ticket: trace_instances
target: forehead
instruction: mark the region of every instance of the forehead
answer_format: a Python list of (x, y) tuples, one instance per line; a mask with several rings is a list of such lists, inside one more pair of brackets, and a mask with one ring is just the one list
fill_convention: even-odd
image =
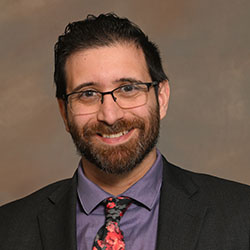
[(65, 67), (67, 86), (67, 90), (72, 90), (81, 84), (91, 82), (100, 85), (104, 88), (108, 88), (114, 83), (123, 78), (130, 78), (146, 82), (151, 81), (144, 54), (141, 48), (137, 48), (134, 44), (114, 44), (116, 45), (95, 48), (79, 51), (76, 52), (69, 57), (66, 62)]

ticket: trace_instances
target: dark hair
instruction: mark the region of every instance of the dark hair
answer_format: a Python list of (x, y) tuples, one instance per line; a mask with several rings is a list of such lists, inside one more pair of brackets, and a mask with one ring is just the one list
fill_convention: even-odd
[(149, 73), (153, 81), (161, 82), (162, 81), (168, 79), (163, 70), (160, 55), (157, 46), (148, 39), (148, 38), (138, 26), (130, 21), (126, 18), (121, 18), (112, 13), (102, 14), (97, 17), (89, 14), (85, 20), (70, 23), (66, 26), (65, 31), (59, 38), (54, 48), (55, 54), (55, 64), (54, 79), (56, 86), (56, 98), (62, 98), (66, 93), (66, 88), (65, 65), (67, 58), (73, 53), (80, 50), (105, 46), (109, 46), (118, 42), (126, 42), (133, 43), (138, 47), (142, 49), (144, 53)]

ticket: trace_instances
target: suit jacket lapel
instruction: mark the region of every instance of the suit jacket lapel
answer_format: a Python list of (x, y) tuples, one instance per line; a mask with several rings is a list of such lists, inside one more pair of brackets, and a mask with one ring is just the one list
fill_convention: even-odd
[(203, 205), (196, 201), (199, 194), (199, 190), (198, 187), (186, 173), (178, 168), (169, 164), (165, 159), (164, 162), (163, 182), (161, 192), (160, 206), (158, 227), (157, 250), (164, 250), (168, 249), (173, 250), (190, 250), (194, 249), (197, 242), (203, 219), (206, 213), (207, 209), (206, 205)]
[(38, 217), (42, 241), (43, 246), (44, 250), (76, 250), (76, 207), (77, 191), (76, 193), (77, 178), (76, 173), (72, 179), (68, 181), (65, 185), (61, 185), (48, 199), (45, 203), (41, 212)]

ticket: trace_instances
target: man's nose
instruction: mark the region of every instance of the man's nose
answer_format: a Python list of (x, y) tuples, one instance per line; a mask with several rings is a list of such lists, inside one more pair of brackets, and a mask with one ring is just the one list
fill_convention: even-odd
[(98, 121), (102, 121), (110, 125), (112, 125), (118, 120), (122, 119), (124, 115), (124, 110), (121, 108), (119, 106), (114, 100), (112, 96), (113, 95), (104, 95), (103, 97), (103, 101), (104, 102), (100, 103), (99, 109), (97, 113), (97, 117)]

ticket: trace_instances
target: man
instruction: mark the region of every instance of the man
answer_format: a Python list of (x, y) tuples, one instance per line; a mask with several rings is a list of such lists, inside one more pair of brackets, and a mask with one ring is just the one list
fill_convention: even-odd
[(56, 94), (60, 110), (66, 129), (71, 135), (81, 158), (80, 164), (73, 178), (52, 184), (25, 198), (3, 206), (0, 215), (0, 249), (7, 250), (43, 250), (122, 249), (137, 249), (150, 250), (154, 249), (189, 250), (195, 249), (242, 250), (250, 249), (250, 188), (244, 185), (201, 174), (192, 173), (168, 163), (156, 148), (160, 120), (165, 117), (169, 99), (169, 82), (162, 68), (158, 49), (139, 28), (127, 19), (120, 18), (113, 14), (90, 16), (85, 20), (69, 24), (55, 46), (55, 72)]

